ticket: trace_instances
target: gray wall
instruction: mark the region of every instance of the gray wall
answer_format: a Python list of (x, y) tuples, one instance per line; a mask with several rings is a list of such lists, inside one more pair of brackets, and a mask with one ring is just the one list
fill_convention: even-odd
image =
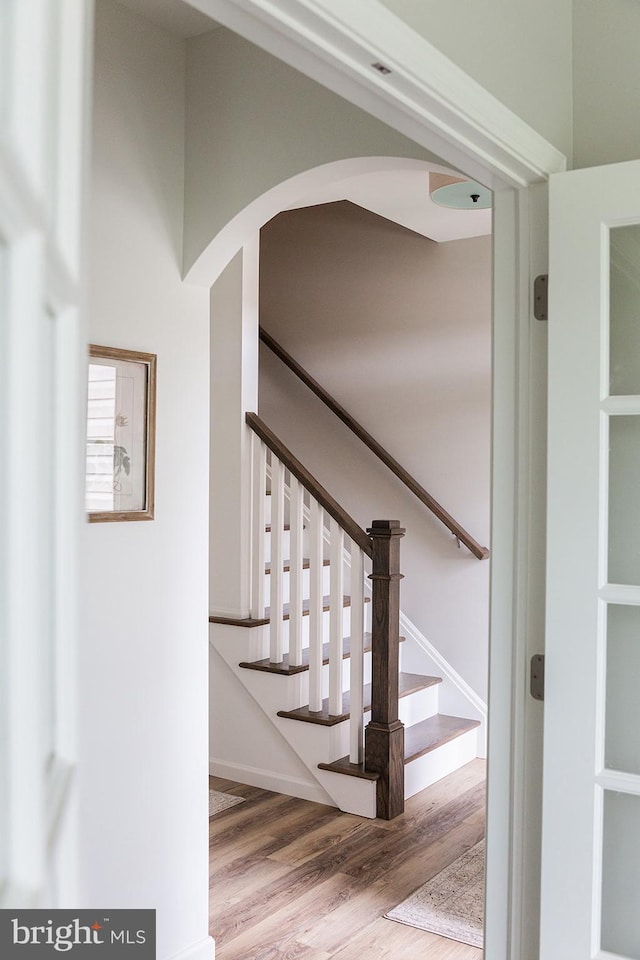
[(574, 146), (574, 166), (582, 167), (640, 158), (640, 4), (635, 0), (574, 0), (573, 76)]
[(381, 0), (384, 5), (408, 24), (570, 158), (572, 149), (572, 79), (571, 74), (572, 0), (486, 0), (480, 4), (475, 0), (457, 0), (453, 2), (438, 0)]
[[(484, 545), (489, 539), (491, 276), (491, 237), (437, 244), (345, 201), (283, 213), (263, 229), (261, 239), (261, 321), (267, 330)], [(481, 696), (486, 698), (488, 562), (475, 559), (406, 489), (271, 353), (261, 346), (259, 413), (329, 490), (364, 527), (374, 518), (399, 518), (408, 529), (403, 548), (402, 609)]]

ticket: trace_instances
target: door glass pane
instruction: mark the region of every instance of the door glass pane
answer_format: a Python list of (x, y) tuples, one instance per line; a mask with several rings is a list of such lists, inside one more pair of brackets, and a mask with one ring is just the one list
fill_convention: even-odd
[(640, 607), (634, 606), (610, 605), (608, 609), (607, 632), (606, 716), (605, 767), (640, 775), (640, 697), (638, 692), (640, 688)]
[(609, 420), (609, 555), (608, 582), (613, 583), (640, 585), (640, 416), (611, 416)]
[(610, 395), (640, 395), (640, 223), (628, 226), (613, 228), (610, 234)]
[(638, 909), (638, 891), (640, 887), (640, 796), (605, 791), (604, 810), (603, 867), (601, 949), (635, 960), (640, 960), (640, 913)]

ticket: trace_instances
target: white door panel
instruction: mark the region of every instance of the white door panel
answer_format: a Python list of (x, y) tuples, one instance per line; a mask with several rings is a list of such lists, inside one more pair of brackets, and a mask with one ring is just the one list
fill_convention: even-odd
[(640, 912), (637, 905), (640, 874), (640, 751), (638, 747), (640, 668), (640, 225), (640, 161), (555, 175), (550, 184), (549, 422), (548, 449), (548, 528), (541, 951), (541, 960), (580, 960), (611, 955), (640, 960)]
[(2, 450), (2, 476), (0, 480), (0, 907), (55, 906), (74, 902), (73, 770), (75, 765), (76, 615), (78, 552), (81, 524), (84, 428), (83, 398), (86, 391), (85, 337), (81, 328), (81, 218), (88, 123), (92, 3), (81, 0), (4, 0), (0, 8), (0, 442)]

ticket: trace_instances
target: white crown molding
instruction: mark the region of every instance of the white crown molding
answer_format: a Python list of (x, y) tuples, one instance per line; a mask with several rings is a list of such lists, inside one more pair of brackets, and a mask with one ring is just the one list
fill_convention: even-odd
[[(415, 31), (375, 0), (249, 0), (187, 0), (190, 4), (378, 117), (464, 172), (494, 188), (506, 185), (520, 187), (546, 180), (550, 175), (567, 169), (564, 155)], [(371, 67), (374, 62), (381, 62), (392, 71), (385, 77)]]

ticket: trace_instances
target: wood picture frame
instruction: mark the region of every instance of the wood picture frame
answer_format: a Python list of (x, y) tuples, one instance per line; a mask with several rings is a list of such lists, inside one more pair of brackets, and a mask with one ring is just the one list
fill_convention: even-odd
[(87, 420), (87, 445), (85, 465), (85, 498), (88, 521), (92, 523), (146, 520), (153, 520), (155, 507), (155, 440), (157, 355), (135, 351), (90, 344), (89, 349)]

